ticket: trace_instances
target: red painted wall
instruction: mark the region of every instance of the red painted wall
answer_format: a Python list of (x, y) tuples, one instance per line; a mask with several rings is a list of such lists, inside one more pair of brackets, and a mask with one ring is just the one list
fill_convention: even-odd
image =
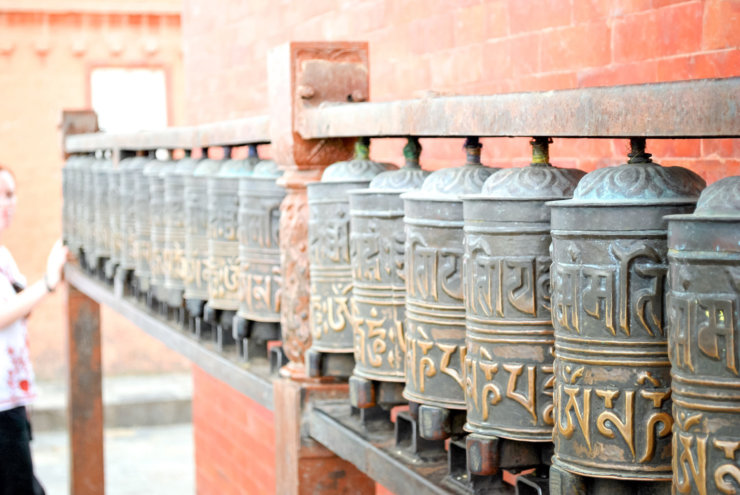
[[(223, 0), (216, 9), (207, 0), (184, 0), (182, 17), (188, 124), (193, 124), (267, 113), (267, 52), (272, 47), (290, 40), (369, 40), (371, 99), (378, 101), (442, 94), (485, 94), (735, 76), (740, 75), (740, 2), (729, 0), (684, 1), (658, 0), (366, 0), (316, 0), (296, 2), (268, 0)], [(740, 140), (649, 140), (648, 149), (661, 164), (689, 166), (711, 182), (725, 176), (740, 174)], [(627, 151), (627, 140), (560, 140), (551, 146), (551, 161), (556, 165), (591, 169), (621, 163)], [(226, 480), (238, 476), (239, 465), (229, 471), (204, 449), (213, 448), (201, 437), (211, 426), (208, 418), (195, 414), (199, 493), (226, 493)], [(497, 166), (524, 165), (530, 161), (528, 139), (484, 139), (484, 162)], [(430, 170), (462, 162), (462, 140), (424, 140), (423, 165)], [(217, 403), (239, 401), (249, 416), (260, 407), (233, 396), (234, 390), (213, 384), (199, 373), (195, 383), (197, 408), (204, 399)], [(383, 140), (373, 144), (373, 157), (400, 163), (402, 143), (398, 140)], [(207, 478), (204, 472), (224, 472)], [(381, 486), (377, 494), (388, 494)]]

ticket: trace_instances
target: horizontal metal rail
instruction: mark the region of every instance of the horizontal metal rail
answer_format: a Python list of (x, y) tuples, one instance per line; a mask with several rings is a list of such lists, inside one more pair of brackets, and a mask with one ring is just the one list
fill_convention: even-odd
[(273, 386), (267, 359), (255, 359), (246, 364), (218, 353), (215, 344), (200, 341), (174, 325), (154, 315), (144, 306), (132, 300), (116, 296), (111, 288), (89, 276), (78, 267), (68, 264), (65, 269), (65, 275), (67, 282), (100, 304), (104, 304), (125, 317), (145, 332), (188, 359), (201, 368), (207, 373), (272, 411), (274, 407), (273, 400)]
[(189, 127), (175, 127), (159, 130), (128, 133), (100, 133), (80, 134), (68, 136), (65, 141), (65, 152), (70, 153), (93, 152), (99, 150), (127, 150), (131, 151), (161, 149), (191, 149), (203, 147), (229, 145), (243, 145), (270, 142), (269, 129), (269, 116), (260, 116), (213, 123)]
[(526, 136), (618, 138), (643, 136), (653, 138), (719, 138), (740, 137), (740, 77), (722, 79), (708, 79), (663, 83), (587, 88), (555, 91), (472, 96), (448, 96), (384, 102), (344, 103), (327, 103), (305, 111), (298, 124), (298, 131), (304, 139), (363, 136), (374, 137), (412, 136), (429, 137), (502, 136)]
[(362, 427), (358, 418), (351, 414), (350, 405), (346, 402), (315, 402), (309, 413), (309, 426), (310, 436), (342, 458), (353, 464), (361, 471), (397, 495), (414, 495), (425, 494), (446, 495), (463, 493), (444, 482), (448, 467), (446, 461), (421, 463), (405, 461), (394, 446), (394, 429), (369, 429)]

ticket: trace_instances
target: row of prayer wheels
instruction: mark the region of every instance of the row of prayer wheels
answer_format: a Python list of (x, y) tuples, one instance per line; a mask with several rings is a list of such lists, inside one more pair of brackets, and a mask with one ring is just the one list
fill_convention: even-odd
[(250, 146), (247, 159), (230, 159), (231, 148), (224, 148), (224, 160), (208, 159), (204, 150), (200, 159), (191, 158), (189, 151), (181, 160), (157, 159), (153, 155), (124, 157), (115, 168), (111, 160), (84, 154), (71, 156), (64, 169), (63, 186), (65, 199), (63, 213), (65, 239), (74, 253), (81, 253), (87, 267), (110, 280), (115, 274), (138, 294), (146, 295), (149, 303), (191, 318), (193, 326), (201, 326), (203, 317), (212, 317), (210, 323), (239, 338), (257, 335), (262, 343), (279, 338), (279, 252), (277, 240), (280, 203), (286, 192), (275, 183), (282, 173), (271, 160), (259, 160), (255, 146)]
[[(589, 173), (550, 165), (547, 138), (534, 138), (531, 166), (498, 170), (482, 165), (479, 139), (467, 138), (465, 165), (429, 173), (420, 169), (420, 143), (412, 137), (404, 149), (405, 167), (370, 161), (367, 140), (358, 140), (355, 159), (328, 166), (319, 182), (308, 185), (312, 344), (305, 357), (309, 376), (349, 378), (351, 403), (360, 409), (410, 404), (422, 437), (431, 441), (466, 434), (468, 469), (477, 476), (499, 475), (502, 469), (548, 468), (551, 493), (735, 493), (740, 487), (740, 379), (738, 371), (740, 304), (740, 177), (725, 178), (705, 189), (704, 180), (685, 168), (659, 166), (645, 151), (645, 139), (632, 139), (628, 162)], [(109, 161), (73, 156), (65, 169), (65, 229), (68, 242), (96, 266), (106, 259), (134, 272), (140, 287), (175, 307), (184, 299), (190, 312), (222, 325), (235, 313), (235, 334), (258, 322), (278, 322), (280, 278), (277, 222), (283, 191), (276, 183), (278, 167), (252, 157), (242, 162), (184, 159), (175, 164), (143, 157), (126, 159), (115, 172)], [(136, 201), (127, 199), (127, 183), (133, 185)]]

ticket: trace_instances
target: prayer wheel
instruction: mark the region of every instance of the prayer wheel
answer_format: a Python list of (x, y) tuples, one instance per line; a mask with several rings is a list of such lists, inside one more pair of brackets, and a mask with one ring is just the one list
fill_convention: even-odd
[(92, 168), (92, 176), (93, 186), (92, 203), (90, 206), (93, 210), (92, 214), (93, 226), (91, 238), (93, 240), (92, 261), (92, 268), (96, 270), (104, 270), (105, 262), (111, 257), (110, 232), (110, 205), (108, 199), (109, 190), (108, 185), (110, 175), (113, 168), (112, 160), (106, 158), (96, 161)]
[(135, 261), (134, 275), (136, 280), (136, 294), (141, 295), (150, 294), (151, 282), (151, 225), (150, 176), (159, 173), (159, 161), (152, 155), (151, 159), (147, 161), (134, 177), (134, 198), (136, 209), (134, 221), (135, 225), (134, 257)]
[(550, 213), (546, 201), (570, 198), (584, 172), (574, 169), (562, 169), (551, 166), (548, 159), (548, 139), (542, 138), (533, 141), (533, 160), (529, 167), (503, 169), (491, 175), (484, 184), (481, 193), (464, 197), (465, 253), (463, 263), (464, 295), (466, 311), (467, 347), (465, 362), (465, 381), (467, 408), (466, 430), (476, 435), (524, 441), (551, 442), (553, 423), (553, 361), (554, 339), (550, 310), (549, 277)]
[(165, 238), (165, 201), (164, 178), (168, 171), (174, 167), (174, 162), (168, 160), (157, 160), (145, 168), (144, 174), (148, 176), (150, 209), (150, 290), (154, 299), (161, 303), (164, 299), (164, 262)]
[(165, 236), (163, 256), (164, 288), (162, 292), (163, 300), (170, 308), (179, 308), (183, 305), (184, 279), (186, 271), (185, 250), (185, 200), (184, 189), (186, 176), (192, 175), (200, 160), (191, 157), (188, 149), (184, 158), (178, 160), (174, 166), (168, 168), (164, 173), (164, 225)]
[(387, 383), (395, 384), (402, 389), (405, 381), (405, 301), (404, 252), (405, 236), (403, 219), (404, 213), (401, 194), (419, 188), (429, 173), (420, 169), (419, 160), (421, 149), (416, 138), (412, 138), (404, 148), (405, 166), (398, 170), (382, 172), (371, 180), (368, 188), (349, 192), (350, 214), (350, 250), (352, 273), (351, 315), (354, 326), (354, 348), (355, 366), (350, 382), (350, 399), (354, 407), (366, 408), (379, 404), (395, 403), (399, 392), (387, 393)]
[(408, 400), (421, 404), (419, 411), (420, 434), (423, 438), (434, 440), (446, 437), (459, 428), (449, 423), (464, 419), (464, 414), (451, 418), (451, 410), (464, 411), (466, 407), (464, 388), (464, 365), (466, 352), (465, 333), (465, 308), (463, 298), (463, 195), (479, 193), (484, 182), (496, 169), (483, 166), (480, 160), (481, 146), (476, 138), (467, 138), (465, 145), (467, 159), (464, 166), (439, 170), (429, 175), (424, 181), (420, 190), (403, 194), (405, 215), (406, 329), (406, 384), (403, 394)]
[(218, 321), (212, 321), (231, 330), (233, 317), (239, 306), (239, 274), (240, 270), (239, 259), (238, 226), (239, 198), (238, 191), (240, 178), (251, 175), (259, 159), (256, 155), (256, 148), (252, 146), (250, 156), (243, 160), (232, 159), (224, 163), (217, 173), (207, 178), (207, 203), (208, 225), (207, 229), (208, 259), (208, 276), (207, 284), (209, 309), (222, 313), (214, 316)]
[(703, 191), (693, 215), (677, 215), (668, 217), (668, 248), (670, 289), (667, 301), (669, 326), (668, 331), (669, 354), (672, 366), (673, 434), (673, 493), (703, 495), (719, 493), (737, 493), (740, 486), (740, 376), (738, 370), (738, 352), (740, 348), (740, 206), (740, 177), (728, 177), (712, 184)]
[(185, 176), (185, 185), (184, 189), (186, 234), (185, 239), (185, 256), (187, 269), (184, 279), (184, 296), (189, 314), (195, 319), (196, 332), (203, 313), (205, 304), (208, 299), (208, 214), (207, 181), (208, 177), (215, 175), (230, 158), (231, 147), (224, 147), (224, 160), (219, 160), (206, 158), (201, 160), (191, 175)]
[[(312, 336), (312, 343), (306, 358), (309, 376), (319, 376), (333, 373), (321, 370), (324, 365), (320, 363), (323, 355), (339, 354), (352, 355), (354, 350), (354, 345), (350, 303), (352, 288), (352, 274), (349, 237), (350, 220), (348, 191), (367, 187), (371, 180), (380, 173), (394, 167), (389, 164), (374, 162), (369, 159), (369, 139), (359, 139), (356, 144), (354, 159), (347, 161), (338, 162), (330, 166), (323, 172), (321, 181), (307, 184), (309, 212), (309, 259), (311, 274), (311, 293), (310, 316)], [(346, 376), (350, 376), (353, 363), (347, 371)]]
[(94, 259), (94, 245), (95, 241), (94, 216), (94, 189), (93, 168), (101, 158), (92, 155), (89, 161), (80, 163), (80, 169), (78, 173), (79, 200), (76, 205), (76, 216), (78, 220), (78, 232), (79, 240), (85, 266), (89, 269), (93, 269)]
[[(555, 415), (553, 468), (580, 476), (622, 480), (671, 481), (671, 381), (667, 347), (664, 304), (667, 268), (667, 224), (664, 215), (692, 212), (705, 181), (691, 171), (680, 167), (664, 167), (652, 162), (645, 150), (645, 139), (633, 139), (628, 163), (616, 167), (606, 167), (587, 174), (579, 183), (572, 200), (551, 202), (552, 249), (551, 286), (552, 319), (555, 330)], [(668, 484), (658, 484), (656, 493), (671, 489)]]
[[(239, 307), (234, 320), (234, 332), (238, 339), (248, 339), (255, 344), (280, 339), (280, 289), (282, 283), (280, 265), (280, 254), (278, 238), (280, 214), (280, 205), (286, 193), (285, 189), (276, 183), (283, 173), (273, 160), (261, 160), (255, 167), (251, 175), (246, 175), (239, 178), (239, 208), (238, 227), (239, 249)], [(246, 353), (262, 353), (262, 344), (249, 346)]]
[[(131, 159), (127, 165), (121, 167), (120, 176), (120, 226), (122, 235), (120, 261), (120, 269), (125, 278), (136, 268), (137, 258), (137, 228), (140, 204), (137, 187), (142, 181), (141, 176), (144, 166), (152, 159), (144, 156), (138, 156)], [(148, 187), (145, 194), (148, 197)], [(148, 205), (148, 198), (146, 203)]]
[(111, 279), (115, 276), (116, 270), (120, 263), (122, 246), (121, 216), (120, 212), (121, 206), (120, 184), (121, 180), (121, 169), (128, 166), (133, 158), (122, 158), (116, 165), (111, 167), (108, 177), (108, 189), (107, 196), (109, 212), (108, 220), (110, 253), (110, 258), (107, 263), (105, 269), (106, 278)]

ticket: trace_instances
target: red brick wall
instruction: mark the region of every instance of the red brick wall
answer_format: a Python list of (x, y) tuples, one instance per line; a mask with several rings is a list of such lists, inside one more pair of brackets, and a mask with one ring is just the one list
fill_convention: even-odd
[[(90, 108), (89, 75), (92, 66), (145, 66), (165, 69), (168, 81), (170, 118), (171, 125), (183, 124), (183, 78), (179, 15), (166, 13), (153, 15), (139, 13), (107, 15), (108, 8), (121, 9), (120, 2), (107, 0), (86, 3), (93, 11), (78, 10), (86, 2), (71, 0), (48, 2), (28, 0), (23, 2), (3, 2), (0, 8), (0, 162), (12, 168), (17, 178), (18, 204), (14, 223), (0, 241), (12, 251), (22, 271), (33, 281), (42, 275), (48, 250), (61, 233), (61, 170), (63, 161), (59, 128), (62, 109)], [(135, 328), (120, 316), (102, 307), (103, 366), (105, 374), (188, 370), (187, 361)], [(34, 310), (29, 327), (32, 357), (38, 379), (59, 380), (64, 376), (65, 358), (63, 291), (58, 292)], [(155, 41), (156, 51), (147, 53), (143, 35)], [(123, 49), (114, 53), (117, 45)]]
[[(740, 75), (740, 4), (735, 0), (678, 1), (664, 0), (366, 0), (362, 1), (318, 0), (277, 4), (269, 0), (225, 0), (216, 10), (205, 0), (183, 0), (183, 25), (186, 83), (187, 121), (193, 124), (266, 112), (267, 77), (266, 56), (269, 48), (289, 40), (369, 40), (372, 100), (410, 98), (430, 92), (467, 94), (543, 90)], [(736, 140), (648, 142), (649, 150), (661, 164), (690, 166), (711, 182), (723, 176), (740, 174), (740, 142)], [(622, 162), (627, 142), (606, 140), (559, 140), (553, 144), (551, 155), (554, 164), (590, 169)], [(506, 166), (527, 162), (529, 150), (525, 139), (485, 140), (484, 159), (489, 165)], [(423, 164), (433, 169), (462, 161), (461, 140), (424, 140)], [(374, 145), (374, 157), (399, 162), (401, 143), (387, 139)]]
[(209, 375), (193, 364), (193, 396), (192, 400), (194, 432), (197, 494), (202, 495), (258, 495), (275, 493), (275, 432), (272, 412)]

